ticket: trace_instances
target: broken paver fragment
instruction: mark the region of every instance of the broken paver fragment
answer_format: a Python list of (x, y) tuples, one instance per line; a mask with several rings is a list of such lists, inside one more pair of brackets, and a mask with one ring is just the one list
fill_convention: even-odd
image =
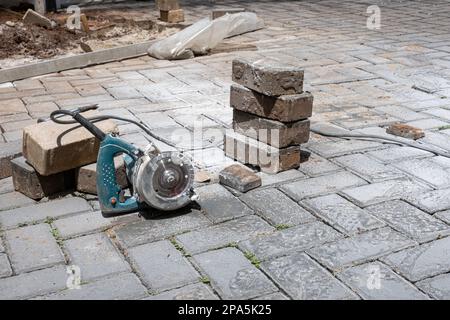
[(11, 160), (18, 157), (22, 154), (22, 144), (20, 140), (7, 143), (0, 143), (0, 179), (8, 177), (12, 175)]
[[(36, 170), (40, 174), (45, 176), (73, 169), (96, 161), (99, 148), (99, 140), (94, 137), (89, 131), (77, 124), (68, 125), (66, 124), (59, 124), (49, 121), (25, 127), (23, 131), (23, 154), (26, 159)], [(117, 126), (111, 119), (94, 123), (104, 132), (107, 133), (117, 132)], [(100, 114), (95, 111), (90, 111), (82, 114), (87, 117), (97, 116)]]
[(47, 176), (42, 176), (30, 165), (26, 161), (24, 157), (21, 157), (11, 160), (13, 184), (16, 191), (18, 191), (32, 199), (38, 200), (50, 195), (70, 189), (74, 188), (75, 175), (75, 171), (71, 170)]
[(222, 170), (219, 174), (219, 180), (221, 184), (228, 186), (237, 190), (241, 192), (246, 192), (257, 187), (261, 186), (261, 178), (253, 172), (245, 167), (239, 164), (234, 164), (229, 166)]
[(172, 23), (176, 23), (183, 22), (184, 20), (184, 13), (183, 9), (178, 9), (174, 10), (160, 10), (160, 20), (165, 22)]
[(53, 28), (57, 25), (56, 24), (55, 22), (42, 15), (31, 9), (28, 9), (23, 17), (23, 22), (49, 28)]
[(300, 94), (289, 95), (285, 95), (278, 97), (272, 97), (262, 94), (239, 85), (233, 84), (230, 89), (230, 106), (235, 109), (263, 117), (284, 122), (291, 122), (312, 117), (313, 96), (308, 92), (304, 92)]
[(274, 96), (298, 94), (303, 93), (303, 86), (304, 70), (300, 68), (281, 64), (276, 62), (262, 59), (254, 61), (239, 58), (232, 61), (232, 80), (250, 89), (269, 96)]
[(422, 129), (418, 128), (405, 124), (400, 123), (396, 123), (387, 127), (386, 130), (387, 133), (405, 138), (416, 140), (424, 137), (425, 135), (424, 131)]

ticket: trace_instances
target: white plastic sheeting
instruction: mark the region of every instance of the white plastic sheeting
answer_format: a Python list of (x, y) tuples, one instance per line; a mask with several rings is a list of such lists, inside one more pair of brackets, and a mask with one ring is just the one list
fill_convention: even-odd
[(198, 55), (205, 54), (211, 49), (218, 45), (225, 38), (263, 28), (264, 24), (262, 20), (257, 17), (256, 14), (249, 12), (243, 12), (234, 14), (227, 14), (219, 18), (212, 20), (208, 18), (203, 19), (188, 27), (164, 39), (153, 44), (148, 50), (149, 55), (158, 59), (174, 60), (175, 59), (188, 59)]

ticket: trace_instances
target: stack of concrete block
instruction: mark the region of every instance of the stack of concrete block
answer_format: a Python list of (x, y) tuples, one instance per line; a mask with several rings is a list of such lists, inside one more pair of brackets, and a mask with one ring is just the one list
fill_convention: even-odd
[(160, 11), (160, 20), (164, 22), (172, 23), (176, 23), (183, 22), (184, 20), (184, 11), (180, 7), (178, 0), (157, 0), (157, 5)]
[(233, 131), (228, 130), (225, 135), (224, 142), (224, 149), (226, 155), (241, 162), (259, 167), (265, 173), (275, 173), (299, 167), (301, 159), (300, 144), (306, 143), (309, 139), (310, 125), (308, 118), (312, 115), (313, 98), (311, 94), (303, 91), (303, 81), (304, 71), (299, 68), (286, 66), (262, 60), (250, 61), (243, 59), (235, 59), (232, 65), (232, 80), (238, 84), (231, 85), (230, 104), (233, 109)]
[[(12, 175), (15, 190), (20, 192), (33, 199), (38, 200), (79, 186), (78, 190), (83, 192), (96, 193), (96, 190), (92, 187), (96, 181), (95, 168), (85, 166), (96, 162), (99, 148), (99, 141), (84, 128), (77, 124), (69, 125), (56, 123), (49, 121), (28, 126), (23, 129), (22, 156), (9, 159), (8, 165), (2, 166), (1, 172), (9, 171)], [(117, 126), (113, 121), (105, 120), (95, 124), (106, 133), (117, 132)], [(98, 111), (91, 111), (85, 114), (88, 117), (99, 115)], [(118, 172), (123, 172), (119, 167), (125, 165), (119, 162), (116, 168)], [(122, 174), (120, 184), (124, 185)], [(15, 150), (14, 155), (18, 153), (19, 150)]]

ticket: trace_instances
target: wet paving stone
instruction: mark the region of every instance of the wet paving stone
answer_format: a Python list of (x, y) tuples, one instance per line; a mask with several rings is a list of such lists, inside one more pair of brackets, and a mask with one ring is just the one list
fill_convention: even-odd
[(352, 266), (366, 261), (375, 259), (394, 251), (398, 251), (405, 248), (412, 246), (416, 243), (390, 228), (387, 227), (371, 231), (351, 237), (342, 239), (308, 250), (309, 254), (332, 270), (337, 271), (342, 270), (343, 268)]
[(366, 231), (386, 226), (383, 222), (368, 213), (367, 211), (360, 208), (349, 201), (336, 194), (332, 194), (302, 201), (302, 204), (339, 231), (349, 235)]
[(259, 270), (254, 266), (244, 256), (240, 251), (234, 248), (224, 248), (219, 250), (211, 251), (194, 256), (193, 259), (200, 269), (204, 272), (211, 282), (212, 287), (217, 291), (221, 298), (226, 299), (249, 299), (273, 292), (278, 291), (274, 284)]
[(427, 243), (389, 255), (383, 258), (382, 261), (392, 267), (394, 271), (398, 272), (409, 280), (412, 281), (416, 281), (450, 271), (450, 236), (442, 239)]
[(339, 300), (358, 299), (357, 295), (329, 273), (329, 272), (305, 254), (303, 253), (296, 253), (291, 255), (263, 262), (261, 266), (264, 271), (286, 292), (294, 299), (303, 300)]

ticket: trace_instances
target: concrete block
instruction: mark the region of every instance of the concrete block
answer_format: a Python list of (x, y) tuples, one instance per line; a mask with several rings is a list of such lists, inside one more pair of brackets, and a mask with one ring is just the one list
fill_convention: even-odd
[[(26, 159), (36, 170), (40, 174), (45, 176), (73, 169), (96, 161), (99, 148), (99, 141), (89, 132), (84, 128), (77, 124), (70, 125), (58, 124), (50, 121), (40, 123), (24, 128), (23, 145), (23, 154)], [(117, 131), (117, 126), (112, 120), (107, 120), (95, 123), (101, 130), (107, 133)], [(97, 111), (90, 111), (83, 114), (87, 117), (99, 115)]]
[(259, 141), (228, 130), (225, 135), (224, 140), (224, 151), (227, 156), (245, 164), (249, 164), (259, 166), (262, 171), (268, 173), (274, 173), (300, 167), (300, 146), (294, 146), (278, 149)]
[(156, 0), (157, 9), (167, 11), (180, 9), (179, 1), (177, 0)]
[(11, 160), (14, 189), (35, 200), (38, 200), (43, 198), (65, 190), (72, 189), (75, 185), (75, 171), (71, 170), (47, 176), (43, 176), (36, 172), (34, 168), (27, 163), (24, 157), (20, 157), (15, 159)]
[(302, 93), (303, 89), (304, 70), (300, 68), (281, 64), (273, 61), (261, 60), (252, 61), (240, 58), (232, 61), (232, 80), (250, 89), (269, 96), (276, 96)]
[(183, 22), (184, 20), (184, 13), (183, 9), (178, 9), (174, 10), (160, 10), (160, 20), (165, 22), (172, 23), (176, 23)]
[(55, 27), (56, 23), (44, 16), (31, 9), (28, 9), (23, 18), (23, 22), (28, 24), (32, 24), (44, 27), (51, 29)]
[(237, 132), (270, 145), (277, 148), (283, 148), (292, 145), (297, 145), (305, 143), (309, 140), (310, 126), (310, 120), (303, 120), (287, 123), (283, 123), (278, 121), (262, 118), (258, 116), (234, 109), (233, 112), (233, 129)]
[(219, 180), (221, 184), (228, 186), (237, 190), (241, 192), (246, 192), (257, 187), (261, 186), (261, 178), (253, 172), (247, 168), (243, 166), (238, 164), (234, 164), (223, 169), (219, 174)]
[(304, 92), (300, 94), (285, 95), (278, 97), (272, 97), (262, 94), (239, 85), (233, 84), (230, 89), (230, 106), (235, 109), (256, 115), (262, 117), (280, 121), (283, 122), (291, 122), (296, 121), (310, 117), (312, 115), (313, 97), (309, 92)]

